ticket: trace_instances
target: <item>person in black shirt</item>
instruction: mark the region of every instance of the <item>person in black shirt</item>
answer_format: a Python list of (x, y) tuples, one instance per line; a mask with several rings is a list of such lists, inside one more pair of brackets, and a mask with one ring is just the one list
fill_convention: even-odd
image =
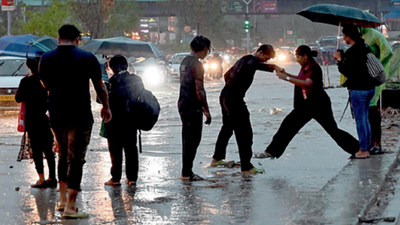
[(180, 66), (180, 90), (178, 104), (178, 108), (182, 123), (182, 170), (181, 179), (184, 180), (196, 181), (203, 180), (203, 178), (193, 173), (192, 168), (196, 153), (201, 140), (202, 126), (202, 114), (204, 114), (206, 118), (205, 124), (211, 124), (211, 117), (206, 98), (206, 94), (203, 83), (204, 75), (204, 69), (202, 64), (198, 60), (206, 57), (210, 50), (211, 43), (209, 39), (203, 36), (196, 36), (190, 44), (192, 50), (189, 56), (185, 57)]
[(220, 101), (223, 116), (222, 120), (223, 124), (217, 140), (214, 154), (210, 165), (213, 166), (221, 165), (227, 162), (221, 160), (225, 159), (228, 142), (234, 131), (236, 139), (238, 145), (241, 164), (241, 170), (243, 173), (252, 172), (250, 173), (264, 172), (264, 170), (256, 168), (251, 164), (253, 136), (250, 120), (250, 114), (245, 103), (244, 98), (246, 93), (253, 81), (256, 70), (269, 71), (267, 72), (280, 71), (283, 69), (273, 64), (264, 64), (270, 59), (275, 57), (275, 51), (271, 45), (263, 45), (252, 55), (248, 55), (243, 57), (234, 64), (224, 75), (226, 84), (225, 85), (221, 92)]
[(39, 68), (39, 74), (42, 84), (48, 91), (48, 96), (50, 120), (51, 127), (59, 147), (58, 154), (58, 174), (60, 190), (59, 202), (57, 203), (56, 210), (64, 212), (62, 217), (69, 218), (87, 218), (89, 215), (76, 208), (75, 203), (83, 175), (83, 168), (87, 147), (89, 145), (92, 128), (94, 121), (91, 107), (90, 92), (89, 88), (91, 79), (95, 90), (103, 106), (101, 110), (101, 117), (107, 124), (111, 119), (111, 113), (109, 108), (107, 92), (103, 83), (100, 65), (97, 59), (92, 53), (84, 51), (77, 47), (80, 41), (80, 32), (74, 25), (66, 24), (61, 27), (58, 31), (59, 35), (59, 46), (55, 50), (44, 53), (40, 61)]
[[(25, 102), (25, 110), (26, 114), (25, 123), (25, 129), (29, 137), (32, 148), (32, 154), (36, 170), (40, 179), (36, 183), (31, 185), (31, 187), (36, 188), (57, 187), (57, 181), (55, 171), (55, 163), (54, 154), (52, 150), (53, 146), (53, 135), (50, 128), (49, 119), (46, 114), (47, 110), (47, 90), (41, 85), (38, 72), (39, 57), (35, 59), (28, 58), (26, 63), (32, 74), (25, 77), (20, 82), (15, 98), (17, 102)], [(49, 172), (49, 176), (48, 180), (45, 180), (43, 165), (43, 153), (44, 153), (47, 161)]]
[(144, 90), (144, 86), (140, 77), (127, 71), (128, 67), (128, 63), (125, 57), (121, 55), (117, 55), (109, 60), (109, 66), (114, 74), (110, 79), (109, 101), (111, 112), (113, 116), (110, 122), (105, 124), (107, 134), (108, 146), (112, 163), (111, 172), (112, 178), (104, 184), (106, 185), (115, 186), (122, 184), (120, 182), (122, 171), (123, 149), (125, 153), (125, 161), (126, 183), (129, 185), (136, 185), (138, 177), (139, 163), (137, 144), (137, 121), (141, 119), (134, 116), (129, 112), (130, 110), (127, 105), (133, 104), (138, 97), (140, 93)]

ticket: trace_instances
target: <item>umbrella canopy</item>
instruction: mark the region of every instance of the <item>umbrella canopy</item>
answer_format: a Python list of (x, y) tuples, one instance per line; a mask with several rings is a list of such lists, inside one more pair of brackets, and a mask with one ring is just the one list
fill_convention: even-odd
[(35, 47), (30, 47), (28, 41), (32, 39), (37, 37), (38, 36), (27, 34), (29, 35), (18, 35), (4, 36), (0, 38), (0, 56), (8, 56), (27, 57), (25, 56), (32, 57), (36, 57), (36, 52), (42, 51), (42, 50)]
[(330, 4), (317, 4), (304, 9), (297, 13), (297, 14), (302, 16), (314, 22), (316, 22), (342, 26), (349, 25), (354, 25), (362, 27), (376, 27), (383, 23), (376, 17), (372, 14), (357, 8), (342, 5)]
[(153, 57), (163, 57), (163, 53), (153, 44), (124, 37), (112, 37), (114, 38), (98, 39), (93, 39), (88, 42), (81, 49), (98, 54), (109, 55), (116, 55), (118, 54), (123, 55), (126, 57), (130, 57), (132, 56), (137, 58), (142, 57), (146, 58)]
[(58, 41), (56, 38), (50, 37), (46, 35), (42, 35), (44, 36), (37, 37), (30, 40), (28, 42), (30, 45), (38, 49), (40, 49), (44, 52), (47, 52), (56, 49), (58, 46)]

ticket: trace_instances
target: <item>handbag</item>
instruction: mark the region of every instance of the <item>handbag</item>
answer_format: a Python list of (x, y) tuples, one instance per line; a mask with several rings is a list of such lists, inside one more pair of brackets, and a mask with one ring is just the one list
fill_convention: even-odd
[(25, 132), (25, 102), (21, 102), (20, 105), (20, 109), (18, 119), (18, 123), (17, 130), (20, 132)]
[[(386, 82), (387, 79), (385, 71), (383, 66), (379, 59), (369, 50), (367, 54), (366, 55), (366, 63), (368, 71), (368, 72), (370, 76), (374, 82), (375, 86), (378, 86)], [(368, 49), (370, 48), (368, 47), (367, 47)]]

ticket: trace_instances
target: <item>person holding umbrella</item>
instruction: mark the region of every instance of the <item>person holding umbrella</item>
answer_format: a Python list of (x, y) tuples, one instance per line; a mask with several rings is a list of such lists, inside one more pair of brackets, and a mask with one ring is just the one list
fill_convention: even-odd
[(344, 52), (340, 51), (336, 51), (333, 56), (337, 59), (338, 69), (343, 75), (347, 77), (346, 85), (349, 90), (351, 104), (355, 118), (360, 147), (359, 151), (351, 157), (353, 158), (364, 159), (370, 156), (369, 151), (371, 147), (371, 129), (368, 117), (369, 106), (372, 98), (375, 92), (375, 85), (368, 72), (366, 64), (366, 55), (370, 50), (366, 46), (357, 26), (353, 25), (348, 25), (343, 27), (342, 33), (344, 41), (352, 46)]
[(265, 151), (255, 156), (257, 158), (279, 158), (283, 153), (290, 142), (300, 129), (308, 123), (311, 119), (315, 119), (327, 132), (343, 150), (351, 154), (357, 153), (359, 146), (358, 140), (348, 133), (338, 128), (333, 115), (330, 98), (323, 89), (322, 72), (321, 68), (314, 59), (317, 55), (317, 51), (312, 51), (309, 46), (303, 45), (296, 49), (296, 54), (297, 62), (302, 66), (298, 76), (292, 75), (284, 71), (276, 73), (279, 78), (295, 85), (294, 90), (294, 108), (284, 119), (278, 131), (274, 136), (272, 141)]

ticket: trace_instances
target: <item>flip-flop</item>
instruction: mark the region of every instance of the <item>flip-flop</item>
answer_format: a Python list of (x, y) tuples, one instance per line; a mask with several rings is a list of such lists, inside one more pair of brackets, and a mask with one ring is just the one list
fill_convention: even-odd
[(77, 213), (75, 214), (68, 214), (64, 213), (62, 214), (63, 218), (78, 219), (84, 218), (88, 218), (89, 216), (89, 215), (81, 211), (77, 208), (76, 211), (77, 209)]
[(58, 202), (55, 208), (56, 211), (64, 211), (65, 207), (66, 206), (60, 206)]

